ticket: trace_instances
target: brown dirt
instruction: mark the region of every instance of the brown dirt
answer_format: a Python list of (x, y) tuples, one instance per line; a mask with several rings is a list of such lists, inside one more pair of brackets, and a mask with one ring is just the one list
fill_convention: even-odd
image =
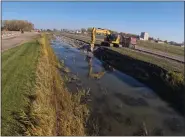
[(9, 49), (17, 46), (20, 45), (20, 44), (32, 39), (38, 35), (38, 33), (32, 32), (26, 32), (23, 34), (21, 34), (17, 36), (9, 38), (4, 38), (2, 39), (2, 43), (1, 52), (3, 52)]

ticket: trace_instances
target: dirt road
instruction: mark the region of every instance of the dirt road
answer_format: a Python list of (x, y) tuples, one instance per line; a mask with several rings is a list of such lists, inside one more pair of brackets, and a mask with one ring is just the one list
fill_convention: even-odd
[(38, 33), (34, 32), (26, 32), (23, 34), (16, 35), (13, 37), (6, 37), (2, 38), (2, 43), (1, 52), (2, 52), (9, 49), (17, 46), (22, 43), (32, 39), (34, 37), (38, 35)]
[(137, 46), (139, 47), (136, 47), (136, 50), (148, 53), (149, 54), (158, 55), (162, 57), (174, 60), (181, 62), (184, 62), (184, 56), (180, 56), (167, 53), (157, 50), (152, 50), (147, 48), (141, 47)]

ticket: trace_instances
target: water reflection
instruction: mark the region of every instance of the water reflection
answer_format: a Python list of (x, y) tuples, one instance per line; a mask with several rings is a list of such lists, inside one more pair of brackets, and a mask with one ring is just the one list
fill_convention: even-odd
[(118, 71), (111, 66), (102, 61), (98, 60), (87, 53), (81, 52), (81, 50), (76, 49), (69, 46), (69, 45), (58, 42), (56, 45), (53, 41), (53, 47), (56, 54), (60, 59), (64, 60), (66, 66), (70, 69), (72, 73), (77, 74), (78, 78), (78, 85), (82, 86), (82, 84), (84, 88), (89, 88), (92, 101), (90, 103), (91, 107), (91, 111), (90, 115), (89, 124), (94, 130), (88, 132), (95, 132), (94, 135), (135, 135), (146, 134), (144, 128), (147, 128), (148, 135), (185, 135), (184, 123), (184, 119), (180, 116), (162, 100), (150, 89), (143, 84), (139, 82), (133, 78), (125, 74)]
[(101, 68), (103, 69), (99, 72), (93, 72), (92, 61), (92, 57), (88, 56), (86, 56), (86, 60), (88, 63), (88, 71), (89, 69), (88, 76), (90, 78), (99, 79), (104, 76), (105, 72), (104, 68)]

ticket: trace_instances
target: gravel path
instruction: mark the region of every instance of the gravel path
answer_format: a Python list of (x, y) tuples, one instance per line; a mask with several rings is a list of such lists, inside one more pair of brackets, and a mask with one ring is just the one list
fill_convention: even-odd
[(149, 53), (155, 54), (161, 56), (163, 56), (167, 58), (177, 60), (183, 62), (184, 62), (184, 56), (180, 56), (167, 53), (157, 50), (152, 50), (147, 48), (141, 47), (140, 48), (139, 46), (135, 48), (138, 50), (143, 51)]
[(9, 49), (17, 46), (22, 43), (27, 41), (30, 40), (37, 35), (39, 34), (35, 32), (25, 32), (24, 34), (18, 33), (15, 35), (8, 36), (4, 37), (2, 37), (2, 43), (1, 52), (2, 52)]

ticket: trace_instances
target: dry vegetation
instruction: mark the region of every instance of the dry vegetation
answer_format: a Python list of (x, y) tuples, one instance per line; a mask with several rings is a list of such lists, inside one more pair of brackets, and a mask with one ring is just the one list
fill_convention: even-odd
[(31, 126), (27, 127), (26, 135), (46, 135), (44, 136), (53, 135), (64, 135), (68, 136), (75, 135), (85, 135), (85, 119), (87, 118), (88, 112), (86, 105), (80, 104), (80, 99), (84, 92), (79, 92), (78, 94), (74, 95), (68, 92), (66, 88), (58, 70), (59, 67), (64, 67), (58, 63), (57, 59), (49, 45), (49, 41), (47, 39), (45, 35), (41, 38), (40, 42), (42, 46), (42, 51), (37, 68), (36, 75), (37, 75), (36, 82), (36, 98), (33, 104), (32, 115), (37, 122)]

